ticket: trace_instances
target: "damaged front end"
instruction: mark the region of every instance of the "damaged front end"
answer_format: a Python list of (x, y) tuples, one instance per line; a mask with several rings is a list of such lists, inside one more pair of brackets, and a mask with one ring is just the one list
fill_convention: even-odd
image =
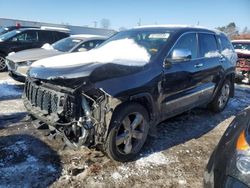
[(103, 145), (107, 136), (109, 123), (111, 119), (113, 109), (120, 103), (117, 99), (113, 98), (101, 89), (96, 89), (85, 82), (80, 86), (76, 88), (64, 87), (28, 77), (26, 81), (23, 97), (24, 104), (29, 114), (49, 126), (51, 130), (62, 136), (66, 144), (72, 147), (76, 147), (87, 146), (87, 147)]

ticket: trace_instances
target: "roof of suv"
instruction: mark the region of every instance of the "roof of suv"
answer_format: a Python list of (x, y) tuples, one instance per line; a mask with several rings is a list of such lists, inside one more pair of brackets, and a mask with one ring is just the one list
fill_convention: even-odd
[(202, 26), (198, 26), (184, 25), (146, 25), (144, 26), (138, 26), (133, 28), (136, 29), (148, 29), (153, 28), (157, 29), (164, 28), (172, 30), (186, 30), (191, 29), (204, 31), (213, 32), (219, 34), (224, 33), (220, 31), (215, 29), (210, 29)]
[(16, 29), (14, 30), (21, 31), (34, 30), (47, 31), (54, 31), (63, 33), (67, 33), (69, 32), (62, 31), (51, 29), (47, 29), (35, 28), (29, 27), (27, 28), (22, 28)]

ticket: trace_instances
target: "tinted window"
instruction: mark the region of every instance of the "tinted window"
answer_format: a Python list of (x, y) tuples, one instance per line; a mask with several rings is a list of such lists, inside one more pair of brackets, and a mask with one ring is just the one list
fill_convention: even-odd
[(54, 39), (53, 33), (49, 31), (39, 31), (39, 37), (41, 42), (46, 43), (51, 43), (49, 44), (53, 43)]
[(36, 31), (30, 30), (32, 31), (25, 31), (17, 35), (10, 40), (14, 41), (27, 42), (37, 42), (39, 40), (38, 36), (38, 32)]
[(188, 33), (190, 34), (186, 34), (181, 37), (176, 44), (173, 49), (173, 50), (178, 49), (186, 49), (190, 50), (192, 55), (192, 59), (193, 59), (197, 58), (197, 38), (195, 33)]
[(221, 46), (222, 51), (227, 49), (231, 49), (232, 51), (233, 48), (231, 42), (225, 37), (220, 36), (219, 38)]
[(200, 33), (199, 36), (200, 52), (200, 56), (203, 57), (215, 57), (219, 55), (218, 50), (216, 39), (214, 35), (212, 34), (206, 34)]
[(69, 36), (69, 34), (61, 32), (58, 32), (54, 31), (54, 35), (55, 37), (54, 42), (55, 42), (61, 39), (65, 38)]

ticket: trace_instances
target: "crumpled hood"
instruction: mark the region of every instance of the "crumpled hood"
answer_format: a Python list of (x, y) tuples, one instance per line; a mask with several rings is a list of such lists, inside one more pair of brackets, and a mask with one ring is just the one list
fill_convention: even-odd
[(31, 68), (28, 74), (31, 77), (49, 80), (64, 79), (70, 79), (90, 76), (92, 81), (94, 81), (112, 78), (113, 77), (127, 75), (133, 73), (144, 67), (150, 60), (150, 56), (145, 48), (137, 45), (133, 40), (129, 39), (124, 39), (111, 42), (102, 47), (85, 52), (79, 52), (61, 55), (43, 59), (35, 62), (31, 66)]
[(30, 49), (17, 52), (6, 57), (10, 60), (17, 63), (19, 62), (30, 61), (34, 61), (49, 57), (57, 55), (64, 53), (59, 51), (53, 50), (49, 50), (41, 48), (37, 48), (33, 49)]

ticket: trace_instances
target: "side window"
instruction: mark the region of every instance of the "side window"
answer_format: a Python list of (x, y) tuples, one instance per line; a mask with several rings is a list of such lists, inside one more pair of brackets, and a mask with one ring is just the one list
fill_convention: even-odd
[(82, 44), (77, 47), (78, 48), (73, 51), (82, 51), (86, 50), (87, 51), (92, 49), (99, 45), (101, 42), (104, 42), (100, 40), (90, 40), (92, 41), (83, 42)]
[(183, 35), (178, 41), (175, 45), (170, 54), (172, 54), (173, 50), (178, 49), (186, 49), (191, 51), (192, 57), (190, 58), (194, 59), (197, 58), (197, 38), (195, 33), (190, 33)]
[(45, 43), (43, 44), (48, 43), (52, 44), (53, 40), (54, 36), (53, 38), (53, 33), (48, 31), (39, 31), (39, 38), (40, 42)]
[(233, 50), (233, 47), (231, 43), (226, 37), (222, 36), (220, 36), (219, 39), (221, 46), (221, 51), (223, 51), (229, 49), (229, 50)]
[(38, 36), (38, 32), (36, 31), (25, 31), (16, 36), (12, 38), (12, 41), (29, 42), (37, 42), (39, 40)]
[(59, 32), (55, 31), (54, 34), (54, 42), (55, 42), (61, 39), (65, 38), (69, 36), (69, 34), (61, 32)]
[(217, 46), (217, 42), (215, 36), (212, 34), (199, 33), (199, 39), (200, 53), (200, 57), (204, 57), (208, 58), (215, 57), (219, 56), (218, 48)]

